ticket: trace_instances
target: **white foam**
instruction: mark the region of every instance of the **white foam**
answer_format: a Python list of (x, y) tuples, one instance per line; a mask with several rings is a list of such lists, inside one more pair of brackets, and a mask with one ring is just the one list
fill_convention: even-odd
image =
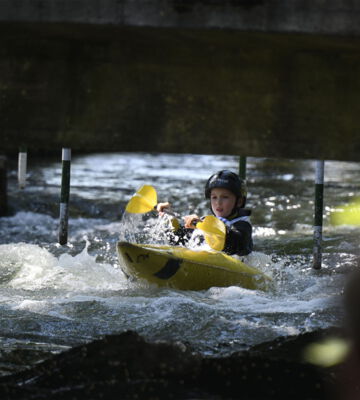
[(264, 227), (254, 227), (253, 232), (253, 236), (256, 237), (266, 237), (275, 236), (276, 234), (276, 230), (272, 228)]
[(7, 286), (14, 288), (30, 290), (37, 290), (46, 288), (53, 289), (60, 289), (68, 291), (109, 290), (117, 290), (123, 288), (126, 283), (126, 279), (121, 271), (115, 268), (109, 264), (96, 262), (96, 257), (89, 255), (86, 246), (82, 252), (74, 256), (67, 254), (63, 254), (58, 259), (47, 250), (37, 245), (22, 243), (16, 244), (0, 245), (0, 271), (9, 269), (9, 265), (16, 272), (7, 283)]

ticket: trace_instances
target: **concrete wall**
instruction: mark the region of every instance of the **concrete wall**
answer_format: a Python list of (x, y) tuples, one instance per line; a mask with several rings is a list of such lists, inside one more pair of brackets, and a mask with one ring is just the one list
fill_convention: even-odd
[[(58, 152), (61, 146), (71, 146), (74, 151), (143, 151), (209, 153), (350, 160), (360, 160), (360, 104), (358, 100), (360, 89), (360, 38), (356, 35), (331, 35), (285, 32), (264, 32), (266, 24), (258, 32), (229, 29), (184, 28), (183, 25), (194, 25), (200, 10), (208, 10), (199, 25), (213, 25), (210, 9), (218, 16), (231, 11), (236, 15), (242, 10), (255, 18), (261, 8), (259, 18), (271, 27), (280, 19), (280, 1), (147, 1), (139, 9), (139, 1), (88, 1), (63, 2), (59, 1), (19, 1), (5, 2), (0, 0), (0, 17), (8, 21), (0, 23), (0, 132), (2, 140), (0, 152), (15, 153), (20, 144), (27, 144), (30, 152)], [(285, 9), (290, 10), (288, 29), (293, 32), (303, 23), (310, 30), (310, 22), (320, 30), (356, 31), (360, 25), (353, 24), (358, 14), (358, 5), (353, 4), (353, 15), (349, 16), (351, 1), (316, 1), (310, 2), (289, 0)], [(329, 24), (325, 17), (335, 14), (338, 5), (338, 16), (347, 15), (346, 23)], [(315, 4), (319, 10), (310, 21), (305, 21), (306, 14)], [(170, 8), (172, 25), (178, 17), (178, 27), (164, 27)], [(79, 19), (83, 22), (94, 15), (93, 24), (74, 23)], [(137, 22), (131, 22), (135, 15), (134, 7), (138, 7)], [(160, 5), (157, 20), (154, 16), (156, 4)], [(71, 19), (70, 23), (53, 22), (66, 18)], [(296, 4), (309, 5), (298, 11)], [(160, 28), (140, 26), (160, 24)], [(270, 5), (277, 6), (270, 14)], [(327, 12), (321, 13), (327, 3)], [(24, 19), (35, 22), (18, 22)], [(316, 25), (323, 18), (324, 24)], [(101, 22), (115, 22), (110, 25)]]
[(194, 28), (225, 28), (246, 31), (312, 33), (331, 34), (360, 34), (360, 3), (356, 0), (0, 0), (0, 21), (53, 22), (103, 24), (110, 24), (120, 26)]

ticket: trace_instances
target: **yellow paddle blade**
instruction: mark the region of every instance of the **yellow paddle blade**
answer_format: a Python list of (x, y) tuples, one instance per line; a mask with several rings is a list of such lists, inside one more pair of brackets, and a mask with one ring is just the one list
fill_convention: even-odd
[(155, 188), (149, 185), (143, 185), (133, 196), (128, 203), (125, 209), (126, 212), (131, 213), (145, 213), (153, 210), (157, 203), (157, 194)]
[(223, 222), (214, 216), (207, 216), (203, 221), (196, 224), (196, 228), (197, 228), (203, 231), (205, 239), (208, 245), (213, 249), (219, 251), (223, 250), (225, 244), (226, 232), (226, 228)]
[(330, 221), (332, 225), (360, 225), (360, 198), (348, 204), (343, 206), (337, 207), (335, 211), (331, 212)]

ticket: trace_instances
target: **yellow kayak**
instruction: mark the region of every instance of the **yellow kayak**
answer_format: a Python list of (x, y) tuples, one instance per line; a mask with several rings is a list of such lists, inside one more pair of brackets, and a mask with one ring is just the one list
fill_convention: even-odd
[(117, 250), (121, 267), (126, 276), (143, 279), (150, 283), (182, 290), (205, 290), (211, 287), (224, 287), (236, 285), (249, 289), (261, 289), (265, 291), (272, 279), (257, 269), (221, 252), (209, 251), (195, 251), (183, 247), (171, 246), (134, 244), (126, 242), (118, 242)]

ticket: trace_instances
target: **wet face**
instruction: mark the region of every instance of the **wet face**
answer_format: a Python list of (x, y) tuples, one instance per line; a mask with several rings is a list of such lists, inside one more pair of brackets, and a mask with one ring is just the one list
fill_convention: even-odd
[(218, 217), (225, 217), (223, 218), (229, 217), (236, 204), (236, 196), (232, 192), (227, 189), (223, 188), (215, 188), (211, 190), (210, 200), (211, 202), (211, 207), (214, 214)]

